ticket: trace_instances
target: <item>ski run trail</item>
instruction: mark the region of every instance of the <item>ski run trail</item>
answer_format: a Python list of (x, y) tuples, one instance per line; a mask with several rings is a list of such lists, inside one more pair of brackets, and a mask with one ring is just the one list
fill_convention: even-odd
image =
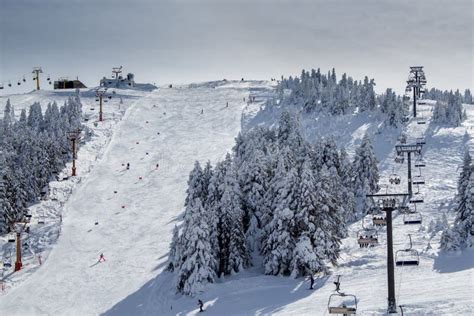
[[(164, 271), (173, 228), (182, 213), (188, 177), (195, 160), (217, 162), (231, 149), (238, 132), (257, 116), (266, 96), (271, 95), (272, 83), (264, 81), (241, 82), (215, 82), (177, 86), (150, 91), (117, 90), (113, 99), (104, 106), (105, 122), (97, 122), (98, 110), (92, 88), (80, 91), (86, 123), (91, 131), (90, 140), (81, 145), (78, 155), (78, 177), (50, 183), (51, 192), (48, 199), (31, 207), (33, 217), (27, 249), (23, 251), (24, 269), (14, 274), (12, 269), (4, 271), (5, 288), (0, 295), (0, 315), (198, 315), (197, 298), (203, 299), (206, 315), (327, 315), (328, 297), (334, 292), (334, 275), (342, 275), (342, 291), (358, 296), (358, 315), (385, 315), (387, 302), (386, 251), (386, 229), (378, 229), (379, 245), (373, 248), (359, 248), (356, 237), (362, 226), (360, 221), (349, 227), (349, 237), (343, 241), (339, 265), (333, 268), (332, 275), (316, 279), (315, 291), (308, 290), (308, 280), (263, 275), (258, 262), (252, 268), (209, 285), (204, 293), (195, 298), (175, 294), (173, 274)], [(427, 141), (423, 149), (426, 167), (421, 170), (427, 184), (419, 186), (425, 202), (417, 207), (422, 216), (422, 225), (403, 225), (403, 215), (394, 213), (394, 251), (408, 247), (408, 234), (412, 234), (413, 246), (420, 254), (420, 266), (395, 267), (396, 294), (397, 304), (404, 306), (405, 315), (474, 315), (474, 252), (470, 250), (451, 254), (439, 253), (440, 232), (434, 224), (446, 213), (450, 222), (454, 219), (452, 203), (464, 149), (474, 134), (474, 105), (465, 105), (469, 117), (459, 128), (446, 128), (433, 124), (430, 119), (433, 103), (419, 106), (426, 124), (422, 125), (412, 119), (404, 129), (411, 143), (423, 135)], [(345, 132), (339, 143), (351, 153), (366, 131), (374, 135), (374, 146), (379, 160), (380, 184), (388, 184), (389, 175), (395, 172), (403, 178), (399, 186), (383, 186), (381, 193), (406, 191), (407, 165), (394, 163), (396, 139), (400, 131), (376, 129), (380, 122), (374, 119), (348, 116), (316, 127), (323, 134), (351, 127), (350, 133)], [(57, 101), (60, 106), (71, 93), (70, 91), (44, 91), (0, 97), (1, 110), (9, 97), (18, 115), (20, 110), (37, 101), (45, 108), (48, 102)], [(0, 240), (2, 254), (8, 255), (11, 247), (4, 238)], [(46, 214), (46, 225), (35, 224), (38, 214)], [(259, 95), (256, 103), (246, 104), (249, 95)], [(101, 252), (107, 261), (97, 263)], [(413, 168), (413, 175), (419, 175), (418, 168)], [(69, 164), (63, 174), (71, 172)], [(259, 117), (259, 121), (271, 118)]]

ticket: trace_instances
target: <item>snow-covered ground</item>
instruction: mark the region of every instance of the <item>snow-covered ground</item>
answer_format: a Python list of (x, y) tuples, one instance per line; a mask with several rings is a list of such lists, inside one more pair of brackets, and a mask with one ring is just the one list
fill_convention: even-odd
[[(152, 92), (118, 91), (124, 101), (119, 110), (119, 98), (113, 98), (106, 108), (106, 122), (95, 125), (97, 108), (90, 110), (95, 100), (90, 92), (82, 91), (85, 114), (93, 116), (87, 123), (95, 136), (79, 150), (79, 178), (51, 184), (57, 195), (57, 201), (48, 200), (32, 208), (35, 215), (45, 209), (48, 223), (43, 227), (33, 225), (31, 242), (35, 255), (27, 252), (24, 270), (6, 276), (6, 289), (0, 297), (0, 314), (11, 315), (193, 315), (198, 313), (196, 297), (185, 297), (175, 294), (172, 274), (164, 271), (172, 229), (182, 211), (188, 174), (195, 160), (217, 162), (229, 151), (239, 130), (251, 124), (271, 86), (269, 82), (214, 82), (158, 89)], [(422, 171), (427, 183), (420, 188), (425, 195), (425, 203), (418, 208), (423, 216), (423, 225), (403, 225), (402, 216), (394, 216), (394, 249), (406, 248), (407, 233), (412, 233), (414, 246), (420, 253), (420, 266), (396, 268), (397, 304), (402, 304), (407, 315), (471, 315), (474, 308), (474, 251), (445, 255), (438, 252), (440, 234), (430, 223), (440, 219), (451, 207), (464, 146), (470, 141), (474, 132), (474, 105), (467, 106), (468, 120), (459, 128), (443, 128), (430, 124), (431, 105), (420, 106), (429, 124), (420, 125), (411, 120), (406, 130), (412, 140), (425, 133), (426, 139), (424, 154), (427, 166)], [(307, 280), (262, 275), (260, 266), (253, 268), (210, 285), (200, 297), (205, 303), (206, 315), (327, 315), (327, 301), (334, 288), (332, 276), (316, 279), (315, 291), (309, 291)], [(343, 243), (341, 260), (332, 273), (342, 275), (342, 290), (358, 296), (358, 315), (382, 315), (386, 307), (385, 229), (379, 230), (380, 244), (374, 248), (359, 248), (355, 237), (362, 224), (355, 222)], [(340, 118), (321, 129), (308, 130), (309, 135), (319, 135), (324, 132), (339, 134), (340, 145), (347, 145), (350, 153), (367, 130), (375, 135), (374, 146), (380, 161), (381, 183), (388, 183), (388, 177), (393, 171), (402, 176), (401, 190), (406, 191), (406, 165), (395, 164), (393, 148), (399, 131), (379, 129), (380, 119), (369, 115)], [(45, 102), (66, 99), (66, 92), (44, 92), (9, 96), (17, 111), (35, 101)], [(259, 96), (256, 103), (246, 104), (249, 94)], [(97, 264), (99, 253), (104, 253), (107, 262)], [(38, 254), (42, 254), (43, 264), (39, 267)], [(0, 104), (2, 108), (7, 97), (1, 97)], [(267, 119), (257, 116), (256, 124)], [(128, 161), (131, 165), (128, 171), (123, 167)], [(58, 215), (62, 214), (63, 222), (60, 227)]]

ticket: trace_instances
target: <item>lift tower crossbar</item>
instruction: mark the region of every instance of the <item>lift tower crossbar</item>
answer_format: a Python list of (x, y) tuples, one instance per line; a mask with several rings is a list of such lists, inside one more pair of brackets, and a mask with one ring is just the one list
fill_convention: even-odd
[(402, 197), (405, 204), (405, 200), (409, 195), (405, 193), (398, 193), (396, 194), (372, 194), (366, 195), (367, 198), (378, 199), (378, 201), (381, 206), (382, 211), (386, 212), (387, 234), (387, 268), (388, 290), (388, 304), (387, 313), (397, 313), (396, 305), (395, 290), (394, 264), (393, 245), (393, 236), (392, 213), (398, 206), (403, 205), (397, 200)]

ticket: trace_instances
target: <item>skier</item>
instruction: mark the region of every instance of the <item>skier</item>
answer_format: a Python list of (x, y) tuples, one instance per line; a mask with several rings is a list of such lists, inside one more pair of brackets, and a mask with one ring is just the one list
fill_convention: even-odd
[(198, 305), (200, 310), (198, 311), (200, 312), (204, 312), (203, 308), (203, 304), (202, 300), (198, 299)]
[(156, 169), (160, 168), (159, 167), (159, 163), (156, 164)]
[(101, 262), (105, 262), (106, 261), (104, 256), (102, 252), (99, 257), (98, 263), (99, 262), (100, 263)]
[(310, 278), (310, 290), (311, 290), (315, 289), (313, 288), (315, 280), (314, 281), (314, 277), (311, 273)]
[(203, 108), (201, 111), (201, 114), (203, 114)]
[(229, 105), (227, 101), (226, 103), (226, 107), (230, 106)]
[(130, 168), (130, 163), (127, 163), (126, 168), (126, 170), (129, 170)]

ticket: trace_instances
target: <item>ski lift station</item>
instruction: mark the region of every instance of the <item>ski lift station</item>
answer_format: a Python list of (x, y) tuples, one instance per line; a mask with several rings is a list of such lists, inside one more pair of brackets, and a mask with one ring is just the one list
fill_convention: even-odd
[(119, 67), (114, 67), (112, 70), (112, 78), (107, 78), (104, 76), (100, 81), (100, 85), (101, 87), (112, 88), (131, 88), (135, 87), (134, 74), (129, 72), (125, 78), (121, 75), (122, 73), (122, 66)]

